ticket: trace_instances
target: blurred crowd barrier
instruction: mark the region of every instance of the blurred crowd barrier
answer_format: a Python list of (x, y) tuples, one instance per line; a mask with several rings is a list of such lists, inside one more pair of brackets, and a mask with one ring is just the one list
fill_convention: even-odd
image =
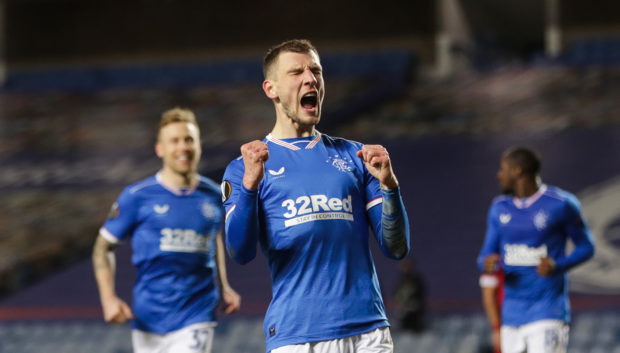
[[(132, 353), (129, 324), (113, 326), (90, 320), (51, 321), (35, 322), (13, 322), (0, 324), (0, 352), (5, 353), (19, 352), (24, 353), (52, 352), (61, 353), (88, 352), (93, 353)], [(416, 333), (409, 332), (397, 326), (391, 328), (396, 353), (485, 353), (492, 352), (490, 345), (490, 330), (485, 317), (481, 314), (449, 315), (436, 316), (429, 320), (429, 327), (427, 331)], [(616, 334), (620, 327), (620, 317), (608, 314), (583, 313), (574, 318), (570, 336), (568, 353), (620, 353), (620, 336)], [(213, 352), (228, 353), (252, 353), (264, 351), (264, 336), (261, 318), (244, 317), (233, 320), (222, 321), (215, 329)]]

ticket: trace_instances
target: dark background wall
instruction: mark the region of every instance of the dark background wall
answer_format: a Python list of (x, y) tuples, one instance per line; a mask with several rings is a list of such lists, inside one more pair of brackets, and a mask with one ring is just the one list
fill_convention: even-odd
[(76, 0), (6, 0), (6, 49), (8, 62), (34, 62), (53, 59), (95, 58), (101, 56), (125, 56), (151, 54), (155, 53), (169, 55), (192, 51), (225, 48), (260, 47), (263, 51), (266, 46), (290, 37), (308, 37), (318, 42), (350, 40), (368, 40), (399, 36), (430, 35), (435, 31), (434, 1), (392, 1), (389, 6), (381, 2), (365, 0), (294, 2), (280, 0), (264, 2), (246, 1), (212, 1), (184, 0), (175, 1), (113, 0), (104, 1)]

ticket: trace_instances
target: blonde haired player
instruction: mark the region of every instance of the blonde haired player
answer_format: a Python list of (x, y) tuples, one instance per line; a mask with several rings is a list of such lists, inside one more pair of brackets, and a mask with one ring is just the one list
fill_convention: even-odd
[[(226, 306), (225, 313), (232, 313), (240, 308), (240, 297), (230, 286), (227, 279), (222, 235), (223, 211), (219, 186), (196, 172), (201, 155), (201, 149), (199, 128), (193, 112), (186, 109), (175, 108), (164, 112), (160, 121), (155, 150), (158, 157), (162, 159), (162, 168), (157, 174), (125, 188), (114, 204), (107, 220), (101, 229), (94, 246), (92, 258), (105, 321), (111, 323), (123, 323), (132, 319), (132, 340), (135, 353), (210, 353), (216, 309), (221, 299)], [(132, 262), (138, 271), (133, 292), (133, 309), (117, 296), (115, 289), (115, 263), (113, 250), (124, 241), (131, 242), (133, 252)]]

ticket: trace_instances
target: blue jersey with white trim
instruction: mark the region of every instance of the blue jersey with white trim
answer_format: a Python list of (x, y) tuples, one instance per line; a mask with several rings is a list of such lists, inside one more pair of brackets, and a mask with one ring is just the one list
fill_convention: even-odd
[[(535, 194), (527, 199), (518, 199), (508, 196), (502, 196), (495, 199), (488, 213), (486, 237), (478, 259), (480, 268), (485, 257), (493, 253), (500, 253), (505, 276), (505, 297), (502, 309), (502, 325), (517, 326), (544, 319), (556, 319), (570, 322), (570, 310), (568, 296), (568, 270), (593, 256), (594, 246), (592, 237), (583, 219), (579, 203), (575, 196), (558, 188), (542, 185)], [(556, 263), (555, 273), (546, 277), (538, 275), (537, 267), (542, 257), (551, 257)], [(568, 238), (574, 242), (575, 248), (570, 254), (566, 254), (566, 246)]]
[[(382, 195), (378, 180), (369, 173), (356, 153), (363, 145), (347, 140), (319, 134), (313, 137), (280, 140), (269, 136), (263, 141), (268, 144), (269, 158), (265, 163), (265, 175), (258, 188), (259, 226), (258, 240), (270, 268), (272, 283), (272, 299), (264, 321), (267, 351), (285, 345), (333, 339), (355, 335), (388, 325), (374, 264), (369, 247), (369, 227), (380, 227)], [(229, 164), (224, 175), (223, 189), (227, 214), (227, 231), (237, 212), (237, 201), (241, 196), (244, 165), (241, 157)]]
[(133, 292), (133, 310), (135, 317), (132, 327), (140, 330), (163, 334), (195, 323), (215, 321), (215, 311), (219, 298), (215, 257), (215, 236), (223, 227), (223, 211), (219, 186), (208, 179), (201, 176), (197, 187), (187, 190), (181, 190), (166, 186), (160, 182), (158, 174), (125, 188), (117, 200), (109, 217), (99, 232), (110, 242), (121, 242), (131, 237), (132, 251), (132, 263), (138, 269)]

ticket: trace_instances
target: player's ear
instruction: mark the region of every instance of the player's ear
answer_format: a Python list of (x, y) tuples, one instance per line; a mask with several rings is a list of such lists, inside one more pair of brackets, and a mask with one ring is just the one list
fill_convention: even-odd
[(278, 97), (276, 88), (274, 82), (268, 79), (264, 80), (266, 81), (263, 81), (262, 87), (266, 95), (271, 99), (275, 99)]
[(513, 168), (513, 173), (518, 177), (523, 176), (523, 169), (522, 167), (518, 165), (514, 165)]

